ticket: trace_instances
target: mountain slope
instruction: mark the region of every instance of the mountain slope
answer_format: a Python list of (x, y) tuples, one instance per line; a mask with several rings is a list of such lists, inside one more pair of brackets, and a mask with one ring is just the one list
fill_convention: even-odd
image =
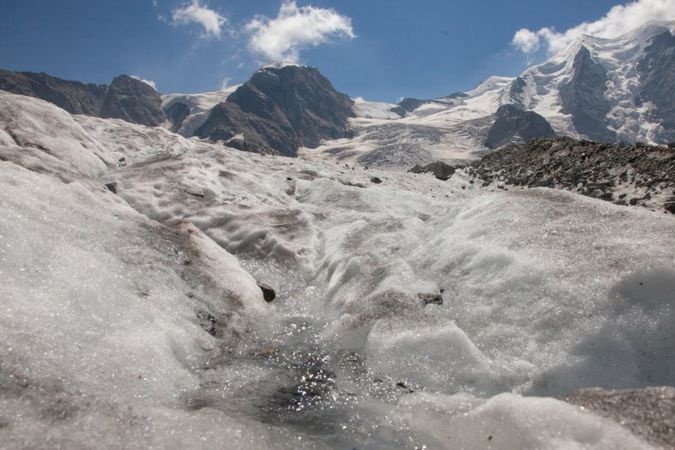
[(167, 94), (162, 96), (162, 108), (170, 121), (172, 130), (185, 137), (193, 136), (196, 130), (206, 122), (212, 109), (216, 107), (219, 103), (224, 102), (230, 94), (240, 86), (231, 86), (218, 91), (192, 94)]
[(594, 60), (586, 47), (582, 45), (574, 58), (572, 73), (568, 81), (560, 86), (559, 91), (563, 113), (570, 114), (576, 131), (581, 135), (593, 140), (609, 142), (613, 142), (616, 138), (615, 134), (608, 129), (607, 115), (611, 108), (609, 101), (605, 97), (606, 86), (608, 82), (608, 74), (602, 65)]
[(0, 89), (17, 94), (40, 98), (57, 105), (72, 114), (85, 114), (98, 116), (107, 91), (107, 85), (84, 84), (76, 81), (63, 80), (43, 73), (19, 72), (13, 72), (0, 69)]
[(97, 85), (65, 80), (42, 73), (16, 72), (0, 70), (0, 90), (38, 98), (52, 103), (73, 114), (80, 114), (108, 118), (118, 118), (133, 123), (155, 126), (162, 124), (166, 118), (161, 108), (161, 98), (158, 92), (146, 83), (129, 76), (123, 75), (114, 78), (111, 85)]
[(645, 49), (645, 56), (637, 66), (640, 78), (640, 102), (650, 102), (655, 106), (648, 113), (653, 121), (661, 124), (663, 138), (669, 142), (675, 142), (675, 36), (669, 32), (665, 32), (655, 37), (650, 46)]

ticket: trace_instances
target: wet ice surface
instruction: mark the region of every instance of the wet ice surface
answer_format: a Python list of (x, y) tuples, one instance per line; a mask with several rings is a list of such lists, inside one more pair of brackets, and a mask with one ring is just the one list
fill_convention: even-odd
[[(0, 131), (0, 150), (0, 267), (2, 307), (0, 318), (0, 437), (10, 447), (87, 447), (94, 443), (111, 447), (284, 448), (485, 448), (641, 448), (647, 445), (609, 421), (548, 397), (591, 386), (614, 388), (675, 384), (672, 329), (675, 322), (675, 224), (673, 218), (548, 189), (491, 192), (472, 185), (461, 173), (444, 183), (430, 176), (367, 170), (329, 161), (306, 161), (253, 155), (114, 120), (69, 116), (43, 102), (0, 93)], [(279, 295), (271, 305), (264, 302), (255, 280), (271, 285)], [(19, 123), (1, 112), (19, 108), (30, 120)], [(442, 295), (443, 304), (426, 304), (418, 294)], [(78, 159), (87, 148), (98, 157)], [(102, 187), (116, 182), (117, 195)]]
[(243, 266), (253, 274), (273, 278), (278, 294), (274, 304), (274, 320), (267, 329), (259, 331), (256, 337), (237, 349), (226, 349), (210, 357), (202, 368), (204, 381), (200, 387), (186, 397), (187, 409), (214, 408), (233, 415), (243, 415), (267, 424), (289, 428), (306, 440), (340, 449), (410, 447), (413, 438), (403, 423), (389, 416), (392, 408), (403, 393), (409, 393), (411, 389), (389, 377), (380, 378), (369, 371), (360, 353), (331, 346), (322, 339), (322, 332), (327, 324), (325, 314), (318, 308), (312, 306), (312, 300), (320, 298), (324, 293), (315, 286), (306, 286), (300, 277), (283, 273), (279, 265), (244, 259)]

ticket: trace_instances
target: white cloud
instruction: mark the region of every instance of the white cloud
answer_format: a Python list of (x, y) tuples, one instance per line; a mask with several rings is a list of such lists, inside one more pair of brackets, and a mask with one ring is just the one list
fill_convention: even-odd
[(263, 16), (257, 16), (246, 24), (246, 30), (252, 33), (249, 44), (250, 49), (268, 60), (267, 62), (298, 62), (300, 51), (305, 48), (317, 46), (325, 43), (336, 37), (350, 39), (355, 37), (350, 18), (339, 14), (333, 9), (328, 9), (311, 6), (298, 7), (295, 1), (285, 0), (281, 6), (277, 17), (273, 19)]
[(523, 28), (517, 31), (512, 40), (512, 45), (528, 54), (535, 53), (543, 44), (550, 55), (562, 50), (583, 35), (591, 35), (596, 37), (611, 38), (620, 36), (653, 20), (675, 20), (675, 0), (638, 0), (624, 5), (613, 6), (606, 15), (600, 19), (592, 22), (585, 22), (563, 32), (559, 32), (552, 28), (545, 27), (535, 31)]
[(229, 86), (232, 79), (231, 77), (226, 77), (222, 80), (221, 85), (221, 90), (225, 90)]
[(131, 75), (131, 78), (133, 78), (146, 84), (150, 86), (154, 89), (157, 90), (156, 84), (154, 81), (145, 79), (136, 75)]
[(183, 6), (172, 11), (172, 25), (199, 24), (203, 29), (202, 38), (217, 38), (221, 36), (228, 24), (227, 18), (201, 4), (199, 0), (194, 0)]
[(513, 45), (522, 51), (526, 53), (534, 53), (539, 49), (540, 45), (540, 38), (537, 34), (528, 29), (524, 28), (517, 31), (514, 36), (512, 40)]

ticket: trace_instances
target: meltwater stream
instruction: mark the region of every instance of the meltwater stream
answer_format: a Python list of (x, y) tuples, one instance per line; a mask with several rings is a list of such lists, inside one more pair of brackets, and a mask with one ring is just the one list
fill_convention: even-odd
[(202, 386), (186, 398), (186, 407), (191, 410), (214, 407), (234, 417), (244, 417), (285, 430), (290, 441), (296, 440), (312, 446), (345, 449), (425, 448), (396, 416), (395, 411), (397, 399), (417, 389), (408, 382), (372, 373), (366, 368), (362, 356), (357, 352), (336, 348), (322, 338), (322, 333), (328, 322), (327, 306), (323, 305), (319, 289), (314, 286), (304, 286), (298, 277), (285, 274), (278, 266), (266, 264), (262, 270), (259, 262), (244, 261), (242, 265), (256, 277), (272, 276), (278, 296), (273, 304), (275, 317), (255, 339), (235, 349), (225, 348), (202, 367)]

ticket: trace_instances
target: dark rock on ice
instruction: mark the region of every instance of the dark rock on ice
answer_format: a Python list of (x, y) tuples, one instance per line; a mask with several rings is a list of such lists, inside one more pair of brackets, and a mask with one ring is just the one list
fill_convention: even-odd
[(270, 287), (270, 286), (263, 283), (258, 282), (257, 284), (258, 286), (261, 290), (263, 294), (264, 300), (269, 303), (273, 301), (276, 297), (276, 294), (273, 288)]
[(105, 186), (109, 191), (115, 194), (118, 192), (118, 186), (117, 182), (109, 182), (111, 183), (106, 183)]
[(675, 214), (675, 196), (671, 196), (664, 204), (664, 209), (668, 212), (672, 214)]
[(206, 311), (199, 311), (197, 314), (198, 319), (201, 327), (212, 336), (216, 336), (216, 319), (214, 315)]
[(445, 181), (449, 179), (455, 172), (457, 168), (441, 161), (437, 161), (431, 163), (424, 166), (417, 165), (408, 171), (411, 173), (432, 173), (437, 179)]
[(419, 299), (423, 301), (425, 305), (432, 304), (438, 305), (442, 305), (443, 303), (443, 298), (441, 294), (423, 293), (418, 293), (417, 295)]

